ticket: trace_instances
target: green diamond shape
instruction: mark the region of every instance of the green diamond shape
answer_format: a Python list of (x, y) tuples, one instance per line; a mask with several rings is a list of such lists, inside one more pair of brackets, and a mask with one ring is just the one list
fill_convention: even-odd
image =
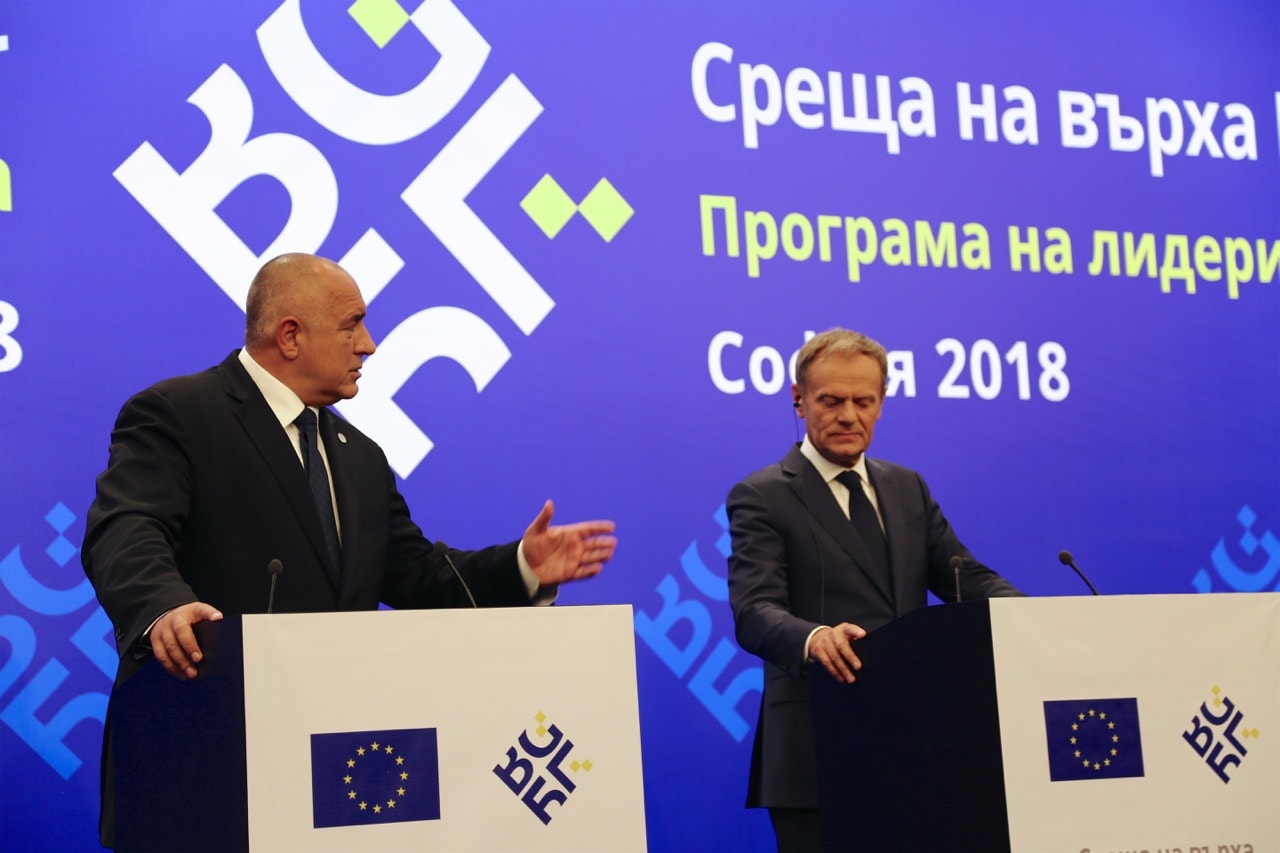
[(579, 208), (553, 178), (546, 173), (521, 201), (520, 206), (548, 238), (554, 238)]
[(8, 165), (2, 160), (0, 160), (0, 211), (8, 212), (12, 210), (12, 197), (11, 174)]
[(379, 48), (383, 48), (404, 26), (409, 20), (409, 16), (396, 0), (357, 0), (347, 10), (350, 15)]
[(602, 178), (580, 204), (579, 209), (583, 216), (606, 242), (610, 242), (633, 215), (634, 210), (607, 179)]

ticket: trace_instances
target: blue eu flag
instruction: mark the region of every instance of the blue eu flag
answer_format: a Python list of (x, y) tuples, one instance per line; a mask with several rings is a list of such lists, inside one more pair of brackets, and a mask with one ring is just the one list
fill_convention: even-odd
[(311, 734), (313, 824), (315, 828), (440, 819), (440, 804), (437, 735), (435, 728)]
[(1044, 711), (1051, 781), (1131, 777), (1142, 777), (1144, 772), (1137, 701), (1135, 697), (1053, 701), (1044, 701)]

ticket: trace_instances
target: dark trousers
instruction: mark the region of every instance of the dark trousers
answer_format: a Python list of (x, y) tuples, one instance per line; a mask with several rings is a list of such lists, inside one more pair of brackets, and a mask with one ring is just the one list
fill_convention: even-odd
[(813, 809), (769, 808), (769, 812), (777, 840), (778, 853), (820, 853), (823, 849), (819, 810)]

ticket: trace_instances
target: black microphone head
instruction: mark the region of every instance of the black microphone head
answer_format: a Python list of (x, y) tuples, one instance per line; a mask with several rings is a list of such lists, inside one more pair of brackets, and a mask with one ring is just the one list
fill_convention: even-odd
[(434, 553), (447, 553), (449, 547), (442, 541), (434, 541), (432, 549)]
[(1074, 559), (1072, 553), (1066, 550), (1059, 551), (1058, 559), (1063, 565), (1070, 566), (1074, 565)]
[(958, 571), (963, 568), (963, 560), (960, 556), (956, 555), (950, 558), (950, 565), (952, 569)]
[(283, 568), (282, 562), (278, 559), (272, 559), (267, 566), (269, 573), (273, 576), (279, 575), (282, 572)]

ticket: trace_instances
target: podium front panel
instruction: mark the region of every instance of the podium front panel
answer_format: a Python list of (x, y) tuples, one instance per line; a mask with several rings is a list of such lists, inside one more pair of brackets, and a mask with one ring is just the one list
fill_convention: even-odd
[(633, 632), (630, 606), (606, 606), (257, 616), (244, 618), (245, 700), (249, 834), (251, 849), (364, 850), (643, 850), (646, 843)]
[(992, 600), (990, 608), (1011, 849), (1044, 853), (1122, 850), (1280, 850), (1280, 594), (1118, 596)]

